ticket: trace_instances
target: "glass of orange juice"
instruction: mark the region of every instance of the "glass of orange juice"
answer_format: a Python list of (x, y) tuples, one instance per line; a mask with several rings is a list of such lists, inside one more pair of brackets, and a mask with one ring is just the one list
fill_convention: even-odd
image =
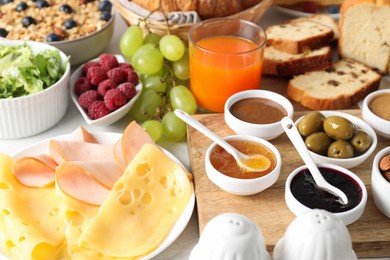
[(249, 21), (233, 18), (214, 18), (202, 22), (193, 26), (189, 32), (190, 81), (190, 88), (196, 99), (198, 105), (201, 111), (214, 112), (223, 112), (225, 102), (231, 95), (244, 90), (260, 88), (263, 61), (264, 49), (266, 42), (266, 36), (264, 30), (259, 26)]

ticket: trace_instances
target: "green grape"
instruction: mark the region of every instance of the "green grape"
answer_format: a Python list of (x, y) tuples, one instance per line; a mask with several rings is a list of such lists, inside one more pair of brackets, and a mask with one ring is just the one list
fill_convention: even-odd
[(186, 51), (182, 58), (177, 61), (173, 62), (172, 65), (173, 72), (176, 77), (181, 80), (186, 80), (190, 78), (189, 58), (188, 51), (187, 53)]
[(132, 25), (125, 31), (121, 37), (119, 45), (121, 53), (122, 53), (127, 60), (131, 60), (131, 58), (138, 48), (140, 48), (143, 44), (143, 33), (142, 29), (138, 26), (136, 25)]
[(173, 113), (175, 112), (167, 112), (164, 116), (162, 120), (163, 131), (163, 135), (165, 136), (167, 140), (170, 140), (176, 142), (183, 140), (186, 134), (186, 123), (179, 118)]
[(155, 33), (150, 33), (146, 35), (144, 39), (144, 43), (150, 43), (154, 45), (160, 44), (159, 43), (159, 42), (161, 38), (161, 36)]
[(148, 44), (143, 45), (136, 51), (132, 57), (131, 62), (131, 63), (136, 71), (141, 74), (154, 74), (160, 71), (163, 66), (164, 62), (164, 59), (162, 55), (159, 50), (152, 45), (153, 44), (148, 43)]
[(161, 138), (163, 131), (163, 127), (161, 122), (157, 120), (147, 120), (141, 125), (144, 129), (150, 136), (153, 140), (155, 142), (156, 142)]
[(136, 102), (134, 104), (130, 112), (130, 113), (134, 118), (137, 122), (143, 122), (149, 119), (156, 114), (156, 110), (161, 104), (161, 96), (158, 94), (153, 90), (143, 90), (140, 96)]
[(174, 109), (181, 109), (188, 113), (189, 114), (193, 114), (196, 112), (197, 106), (195, 99), (193, 95), (190, 90), (186, 87), (181, 85), (179, 85), (172, 88), (169, 95), (171, 104)]
[(165, 58), (170, 61), (176, 61), (180, 59), (181, 59), (184, 54), (185, 50), (185, 46), (183, 42), (178, 36), (174, 35), (164, 35), (161, 39), (159, 43), (159, 47), (160, 51)]
[(146, 78), (145, 79), (143, 83), (144, 83), (144, 88), (147, 89), (151, 89), (157, 92), (165, 92), (167, 86), (165, 81), (161, 76), (157, 75), (152, 75)]

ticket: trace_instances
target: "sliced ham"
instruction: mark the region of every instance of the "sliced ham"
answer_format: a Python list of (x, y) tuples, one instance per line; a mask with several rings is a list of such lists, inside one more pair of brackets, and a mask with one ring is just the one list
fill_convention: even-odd
[(57, 163), (48, 155), (44, 154), (39, 155), (34, 157), (23, 157), (16, 160), (14, 164), (14, 175), (17, 180), (22, 184), (28, 187), (45, 187), (53, 184), (55, 179), (55, 168), (57, 167)]
[(61, 191), (73, 198), (92, 205), (99, 205), (104, 201), (114, 184), (122, 174), (122, 172), (119, 168), (115, 160), (102, 160), (98, 161), (75, 161), (63, 162), (57, 167), (56, 174), (56, 182)]
[(145, 143), (155, 144), (155, 143), (150, 136), (140, 125), (135, 122), (137, 121), (132, 121), (126, 128), (121, 139), (118, 140), (114, 147), (114, 152), (115, 158), (123, 172), (127, 166)]
[(71, 133), (71, 138), (70, 140), (74, 141), (85, 142), (94, 143), (98, 143), (94, 136), (89, 133), (84, 127), (81, 126), (79, 127)]
[(84, 161), (115, 160), (114, 153), (113, 154), (114, 144), (97, 144), (93, 143), (72, 141), (56, 140), (51, 140), (49, 146), (50, 154), (54, 161), (60, 164), (65, 161)]

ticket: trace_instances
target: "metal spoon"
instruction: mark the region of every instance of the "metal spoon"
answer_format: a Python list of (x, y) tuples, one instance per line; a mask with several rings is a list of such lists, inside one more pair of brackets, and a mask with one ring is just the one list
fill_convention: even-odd
[(263, 155), (259, 154), (253, 154), (247, 155), (242, 153), (236, 149), (223, 139), (184, 111), (179, 109), (175, 109), (174, 114), (185, 122), (206, 136), (212, 140), (224, 149), (230, 154), (234, 157), (237, 163), (242, 170), (246, 172), (261, 172), (267, 170), (271, 165), (270, 159)]
[(312, 158), (295, 124), (290, 117), (285, 117), (281, 120), (281, 124), (284, 130), (308, 168), (314, 180), (318, 186), (340, 198), (342, 204), (348, 204), (348, 199), (344, 192), (337, 188), (338, 187), (333, 186), (326, 181), (320, 172)]

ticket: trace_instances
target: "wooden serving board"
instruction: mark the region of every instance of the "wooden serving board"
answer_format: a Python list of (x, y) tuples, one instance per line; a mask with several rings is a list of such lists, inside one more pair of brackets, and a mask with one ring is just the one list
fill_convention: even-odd
[[(254, 220), (260, 228), (264, 236), (268, 250), (271, 255), (276, 242), (283, 236), (287, 227), (295, 217), (287, 207), (284, 198), (285, 182), (288, 175), (295, 169), (304, 164), (285, 133), (271, 141), (280, 151), (282, 158), (282, 166), (280, 176), (277, 182), (267, 190), (252, 196), (239, 196), (230, 194), (222, 190), (211, 182), (206, 175), (204, 158), (206, 150), (212, 141), (199, 132), (188, 126), (188, 142), (192, 173), (194, 178), (200, 234), (204, 227), (213, 217), (226, 212), (234, 212), (242, 214)], [(368, 192), (368, 199), (366, 208), (361, 218), (356, 222), (348, 226), (352, 239), (354, 250), (359, 258), (374, 257), (390, 257), (390, 219), (386, 218), (376, 207), (372, 199), (370, 179), (373, 159), (378, 151), (390, 145), (390, 141), (378, 136), (378, 146), (372, 155), (361, 165), (350, 170), (361, 178), (366, 185)], [(220, 136), (235, 134), (224, 122), (223, 114), (201, 114), (193, 116)], [(342, 111), (360, 117), (360, 109)], [(307, 113), (303, 111), (299, 111), (294, 114), (295, 119)]]

